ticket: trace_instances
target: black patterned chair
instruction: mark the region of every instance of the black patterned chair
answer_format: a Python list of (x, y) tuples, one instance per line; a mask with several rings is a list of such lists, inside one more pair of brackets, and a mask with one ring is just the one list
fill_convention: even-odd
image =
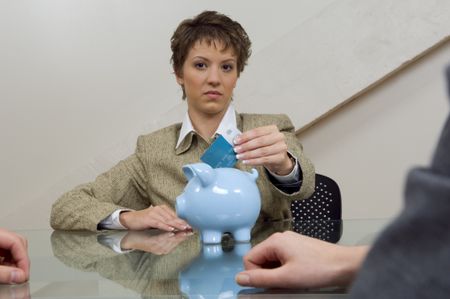
[(308, 199), (294, 201), (291, 206), (291, 210), (293, 219), (293, 230), (298, 233), (333, 243), (337, 243), (342, 235), (342, 215), (341, 194), (338, 184), (332, 179), (326, 176), (320, 174), (316, 174), (316, 181), (315, 192)]

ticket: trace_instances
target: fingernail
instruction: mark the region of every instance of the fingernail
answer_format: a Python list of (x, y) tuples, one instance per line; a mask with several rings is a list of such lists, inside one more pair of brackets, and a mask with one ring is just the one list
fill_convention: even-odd
[(237, 136), (233, 139), (233, 143), (236, 144), (240, 142), (240, 138), (241, 137)]
[(248, 160), (243, 160), (242, 162), (245, 164), (249, 163), (248, 162)]
[(241, 159), (242, 157), (242, 155), (241, 154), (237, 154), (236, 157), (237, 159)]
[(233, 150), (237, 153), (241, 150), (241, 147), (240, 146), (236, 146), (236, 148), (235, 146)]
[(20, 279), (19, 275), (20, 275), (18, 271), (13, 271), (11, 272), (10, 281), (12, 283), (18, 283), (19, 281), (19, 277)]
[(236, 278), (236, 282), (241, 285), (248, 285), (250, 282), (250, 277), (246, 274), (237, 274), (235, 280)]

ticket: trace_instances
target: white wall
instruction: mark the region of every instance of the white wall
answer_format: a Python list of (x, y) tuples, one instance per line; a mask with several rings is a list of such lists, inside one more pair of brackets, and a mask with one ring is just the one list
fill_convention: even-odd
[(428, 165), (442, 127), (450, 107), (445, 85), (444, 66), (450, 65), (450, 40), (440, 47), (349, 104), (300, 134), (299, 136), (307, 154), (315, 163), (316, 171), (334, 178), (340, 184), (343, 201), (343, 217), (346, 219), (388, 217), (395, 215), (401, 208), (403, 203), (403, 189), (407, 172), (411, 167)]
[(251, 80), (238, 90), (240, 110), (265, 113), (283, 112), (289, 114), (297, 127), (302, 127), (364, 89), (395, 69), (412, 60), (418, 55), (446, 37), (450, 36), (450, 1), (398, 1), (384, 0), (380, 1), (338, 0), (326, 7), (319, 13), (312, 16), (300, 25), (295, 27), (284, 36), (265, 48), (253, 58), (251, 66), (245, 75)]
[(1, 134), (0, 177), (0, 225), (15, 228), (47, 227), (51, 203), (64, 191), (80, 183), (91, 180), (99, 173), (107, 169), (133, 150), (137, 135), (179, 120), (185, 109), (180, 99), (181, 93), (171, 73), (169, 62), (169, 38), (179, 21), (206, 9), (216, 9), (240, 21), (252, 38), (254, 54), (236, 89), (236, 104), (241, 111), (289, 113), (298, 127), (306, 124), (431, 46), (449, 33), (450, 23), (448, 16), (450, 2), (445, 0), (419, 1), (294, 0), (278, 3), (271, 1), (196, 1), (174, 0), (170, 1), (48, 0), (33, 1), (15, 0), (0, 0), (0, 130)]

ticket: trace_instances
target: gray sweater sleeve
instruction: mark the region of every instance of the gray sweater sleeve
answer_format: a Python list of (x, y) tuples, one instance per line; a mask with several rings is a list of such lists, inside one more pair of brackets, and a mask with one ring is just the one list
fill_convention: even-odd
[[(413, 169), (408, 176), (405, 192), (405, 208), (397, 219), (383, 232), (375, 243), (354, 283), (351, 292), (351, 298), (448, 298), (450, 291), (449, 273), (450, 269), (450, 129), (450, 116), (444, 126), (430, 168)], [(450, 98), (450, 68), (447, 68), (447, 79)]]

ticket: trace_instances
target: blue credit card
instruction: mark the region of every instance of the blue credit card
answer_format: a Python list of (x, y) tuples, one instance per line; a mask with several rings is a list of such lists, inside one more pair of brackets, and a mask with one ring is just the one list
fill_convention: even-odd
[(237, 163), (236, 154), (233, 149), (233, 146), (229, 143), (227, 141), (222, 135), (218, 135), (216, 139), (204, 153), (200, 158), (203, 162), (209, 165), (214, 168), (222, 168), (227, 167), (232, 168)]

